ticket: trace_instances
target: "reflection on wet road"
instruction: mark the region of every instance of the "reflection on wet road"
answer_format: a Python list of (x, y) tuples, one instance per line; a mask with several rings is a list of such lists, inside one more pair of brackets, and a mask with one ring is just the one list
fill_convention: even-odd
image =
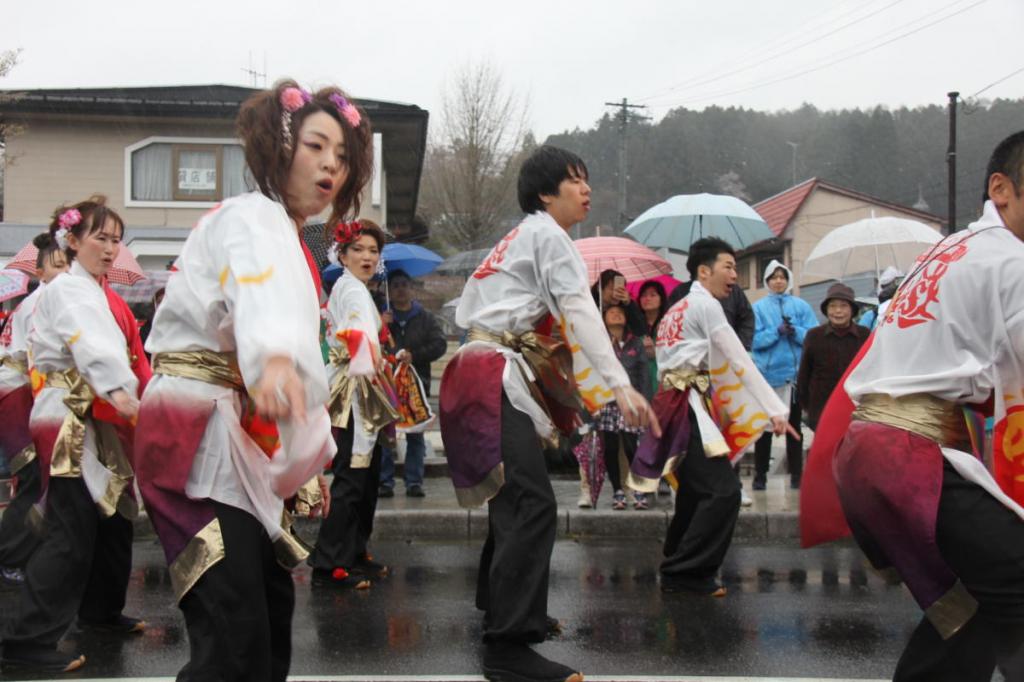
[[(903, 587), (884, 583), (852, 545), (802, 551), (791, 545), (737, 545), (730, 551), (723, 576), (730, 595), (720, 600), (661, 594), (656, 580), (661, 545), (651, 540), (621, 541), (558, 542), (553, 559), (549, 612), (564, 621), (564, 635), (539, 647), (545, 654), (580, 667), (590, 678), (619, 679), (661, 676), (852, 678), (887, 678), (920, 613)], [(309, 587), (309, 569), (298, 570), (292, 674), (309, 680), (338, 676), (384, 676), (479, 676), (480, 616), (472, 607), (479, 543), (378, 542), (373, 549), (377, 558), (394, 566), (393, 575), (370, 590), (356, 593)], [(186, 660), (188, 647), (183, 621), (173, 601), (162, 553), (154, 542), (137, 542), (127, 613), (143, 616), (151, 626), (143, 636), (125, 640), (72, 631), (64, 645), (78, 646), (89, 660), (80, 678), (173, 676)]]

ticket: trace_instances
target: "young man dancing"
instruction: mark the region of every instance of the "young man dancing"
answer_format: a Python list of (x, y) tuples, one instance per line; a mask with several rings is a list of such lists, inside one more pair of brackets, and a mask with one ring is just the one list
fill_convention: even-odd
[[(835, 453), (833, 469), (844, 514), (856, 540), (876, 567), (894, 567), (925, 613), (899, 661), (893, 680), (931, 682), (989, 680), (997, 663), (1007, 680), (1024, 680), (1024, 508), (1024, 463), (1020, 460), (1024, 407), (1024, 142), (1024, 130), (999, 143), (988, 164), (983, 215), (976, 222), (944, 239), (920, 257), (877, 325), (871, 345), (844, 384), (855, 407), (849, 428)], [(995, 416), (993, 476), (982, 462), (964, 416), (968, 405)]]
[[(572, 668), (547, 660), (527, 646), (544, 640), (550, 627), (547, 612), (549, 565), (556, 532), (556, 505), (541, 446), (574, 426), (581, 407), (593, 411), (613, 396), (629, 425), (658, 427), (644, 398), (633, 388), (615, 354), (590, 294), (585, 263), (567, 234), (570, 227), (586, 218), (590, 205), (587, 167), (576, 154), (545, 145), (524, 162), (518, 179), (518, 199), (527, 217), (501, 240), (468, 281), (455, 317), (459, 326), (470, 330), (468, 341), (448, 364), (441, 385), (440, 407), (442, 436), (459, 503), (468, 507), (489, 503), (489, 531), (479, 570), (477, 604), (484, 612), (484, 674), (488, 679), (509, 682), (579, 682), (583, 677)], [(550, 337), (556, 327), (561, 339)]]

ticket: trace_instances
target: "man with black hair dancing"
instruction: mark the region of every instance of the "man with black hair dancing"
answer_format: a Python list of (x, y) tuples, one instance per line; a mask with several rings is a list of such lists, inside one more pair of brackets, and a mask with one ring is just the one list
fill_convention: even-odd
[[(659, 432), (646, 400), (634, 389), (616, 357), (598, 311), (589, 294), (586, 268), (567, 231), (586, 218), (591, 203), (586, 165), (576, 154), (545, 145), (524, 162), (518, 179), (518, 198), (526, 218), (500, 241), (468, 281), (455, 317), (459, 326), (470, 330), (469, 339), (448, 365), (442, 380), (440, 402), (442, 434), (457, 497), (463, 506), (489, 505), (489, 533), (480, 563), (477, 604), (484, 612), (484, 674), (488, 679), (509, 682), (580, 682), (582, 675), (531, 650), (528, 644), (544, 641), (550, 627), (547, 612), (549, 567), (556, 531), (556, 505), (541, 446), (576, 426), (578, 409), (593, 411), (613, 397), (629, 426), (647, 426)], [(549, 336), (556, 327), (562, 339)]]

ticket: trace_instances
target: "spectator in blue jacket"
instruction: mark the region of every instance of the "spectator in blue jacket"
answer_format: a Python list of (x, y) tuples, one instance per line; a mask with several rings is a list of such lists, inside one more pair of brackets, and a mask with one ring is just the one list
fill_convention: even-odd
[[(779, 261), (773, 259), (764, 272), (764, 282), (770, 293), (753, 305), (755, 317), (755, 329), (753, 341), (753, 358), (758, 369), (784, 402), (790, 406), (789, 422), (796, 432), (800, 432), (801, 412), (795, 387), (804, 339), (807, 332), (819, 324), (809, 303), (789, 293), (793, 284), (791, 271)], [(764, 490), (770, 461), (773, 434), (768, 430), (755, 444), (755, 474), (753, 490)], [(786, 435), (786, 450), (792, 488), (799, 489), (803, 463), (803, 452), (801, 442), (790, 435)]]

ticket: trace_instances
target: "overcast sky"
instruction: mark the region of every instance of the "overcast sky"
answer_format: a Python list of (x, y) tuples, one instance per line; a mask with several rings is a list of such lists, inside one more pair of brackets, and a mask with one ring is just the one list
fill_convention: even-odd
[(508, 85), (529, 100), (531, 126), (539, 137), (577, 127), (587, 128), (606, 111), (605, 102), (625, 98), (652, 106), (648, 113), (657, 120), (671, 107), (742, 106), (764, 110), (793, 109), (805, 101), (826, 108), (943, 104), (949, 89), (970, 95), (1018, 70), (1023, 70), (985, 91), (980, 97), (1024, 97), (1024, 0), (630, 0), (625, 2), (533, 0), (498, 2), (485, 0), (288, 2), (284, 0), (179, 0), (175, 2), (112, 2), (105, 0), (5, 0), (0, 25), (0, 49), (23, 48), (20, 62), (0, 88), (92, 87), (222, 83), (252, 85), (244, 71), (251, 61), (261, 71), (265, 55), (270, 80), (287, 75), (311, 85), (335, 83), (357, 96), (418, 104), (438, 116), (446, 75), (467, 62), (486, 59), (500, 69)]

